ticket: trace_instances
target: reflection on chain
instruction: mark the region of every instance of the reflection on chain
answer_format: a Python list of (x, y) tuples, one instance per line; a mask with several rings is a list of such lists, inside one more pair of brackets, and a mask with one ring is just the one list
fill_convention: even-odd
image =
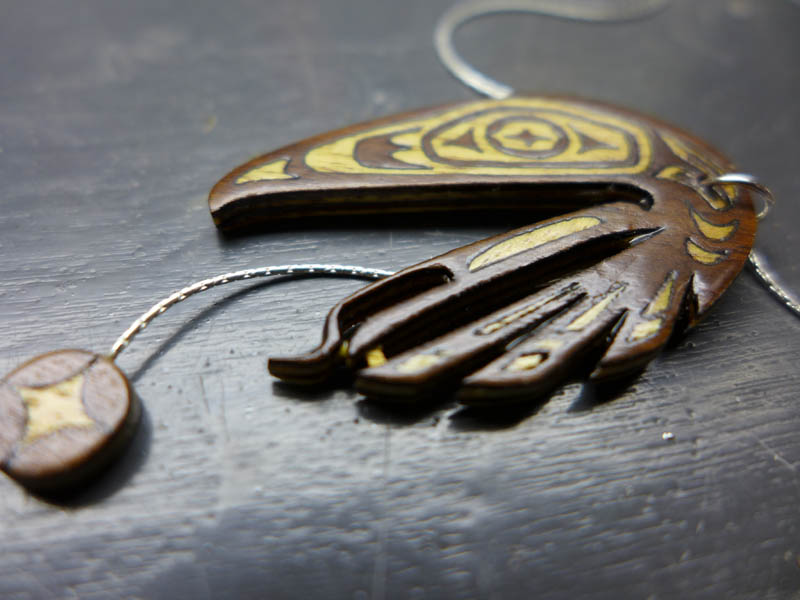
[(460, 3), (453, 6), (442, 15), (437, 24), (434, 34), (434, 43), (439, 59), (450, 73), (469, 87), (484, 95), (496, 99), (506, 98), (515, 92), (512, 88), (491, 78), (477, 70), (459, 55), (453, 44), (454, 33), (462, 25), (472, 20), (483, 16), (502, 13), (529, 13), (572, 20), (592, 22), (623, 22), (648, 17), (665, 8), (670, 0), (595, 0), (578, 2), (566, 0), (479, 0)]
[(773, 272), (767, 265), (766, 261), (761, 253), (753, 249), (749, 256), (750, 263), (755, 273), (764, 285), (791, 311), (800, 318), (800, 300), (787, 289), (778, 283)]
[(392, 275), (391, 271), (354, 266), (331, 264), (298, 264), (271, 266), (243, 270), (224, 274), (194, 283), (170, 295), (153, 306), (135, 321), (131, 325), (115, 342), (110, 350), (109, 357), (113, 360), (131, 341), (138, 333), (145, 329), (150, 322), (163, 313), (170, 307), (186, 299), (191, 296), (217, 286), (237, 281), (263, 277), (283, 275), (308, 275), (350, 277), (364, 279), (379, 279)]

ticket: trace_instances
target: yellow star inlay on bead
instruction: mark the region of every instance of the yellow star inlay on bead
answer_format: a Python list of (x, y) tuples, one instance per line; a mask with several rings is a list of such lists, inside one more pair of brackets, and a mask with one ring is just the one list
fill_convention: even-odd
[(41, 388), (21, 387), (17, 389), (27, 407), (28, 415), (26, 433), (23, 443), (30, 443), (41, 437), (68, 427), (92, 427), (95, 423), (87, 414), (83, 405), (81, 394), (84, 378), (81, 373), (57, 384)]

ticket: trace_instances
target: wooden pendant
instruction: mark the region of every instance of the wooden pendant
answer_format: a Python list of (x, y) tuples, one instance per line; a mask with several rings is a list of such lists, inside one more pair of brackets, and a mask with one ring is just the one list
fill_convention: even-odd
[(269, 371), (287, 381), (311, 384), (326, 382), (340, 368), (356, 373), (356, 387), (367, 396), (392, 400), (413, 400), (454, 391), (463, 403), (484, 405), (531, 399), (572, 378), (613, 379), (637, 372), (674, 336), (697, 323), (739, 273), (752, 247), (757, 224), (749, 192), (733, 185), (708, 185), (707, 180), (735, 169), (727, 159), (699, 139), (649, 117), (600, 103), (556, 97), (514, 97), (502, 100), (481, 100), (416, 111), (330, 132), (266, 154), (232, 171), (213, 188), (208, 202), (216, 225), (228, 232), (312, 216), (448, 211), (522, 210), (533, 224), (448, 252), (368, 286), (336, 305), (327, 318), (320, 347), (302, 357), (270, 359)]
[[(382, 119), (314, 137), (255, 159), (230, 173), (213, 188), (208, 201), (216, 224), (227, 232), (317, 216), (470, 211), (519, 210), (529, 225), (451, 251), (368, 286), (337, 304), (328, 315), (320, 346), (303, 357), (270, 359), (270, 372), (284, 380), (305, 384), (326, 383), (341, 369), (355, 374), (357, 389), (372, 398), (411, 402), (453, 392), (465, 404), (489, 405), (530, 400), (571, 379), (614, 379), (637, 372), (660, 351), (670, 338), (697, 323), (739, 273), (752, 247), (757, 223), (750, 194), (742, 187), (707, 183), (735, 167), (708, 145), (670, 126), (625, 110), (580, 100), (551, 97), (516, 97), (454, 104)], [(81, 350), (64, 350), (35, 357), (0, 380), (0, 469), (30, 489), (47, 492), (76, 485), (111, 461), (132, 437), (141, 410), (126, 378), (110, 358)]]
[(30, 489), (42, 492), (48, 492), (78, 484), (101, 469), (123, 449), (134, 432), (140, 416), (140, 408), (126, 378), (110, 359), (82, 350), (62, 350), (35, 357), (0, 380), (0, 468), (13, 478)]

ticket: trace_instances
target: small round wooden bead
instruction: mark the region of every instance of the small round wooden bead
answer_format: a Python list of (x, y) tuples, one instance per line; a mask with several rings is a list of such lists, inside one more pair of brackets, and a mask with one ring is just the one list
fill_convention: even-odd
[(93, 475), (112, 460), (127, 445), (138, 423), (140, 408), (127, 379), (110, 359), (84, 350), (60, 350), (36, 357), (17, 368), (0, 381), (0, 468), (9, 476), (32, 490), (46, 492), (66, 489)]

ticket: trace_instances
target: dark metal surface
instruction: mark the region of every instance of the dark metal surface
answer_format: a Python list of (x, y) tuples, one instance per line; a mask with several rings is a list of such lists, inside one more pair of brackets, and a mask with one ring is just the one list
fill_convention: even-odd
[[(448, 405), (414, 413), (398, 413), (368, 404), (347, 389), (309, 394), (273, 383), (265, 371), (266, 355), (296, 353), (313, 346), (325, 311), (361, 283), (320, 279), (225, 288), (197, 297), (151, 328), (119, 359), (145, 404), (144, 426), (124, 460), (87, 492), (62, 504), (44, 503), (5, 479), (0, 480), (0, 597), (307, 598), (623, 597), (800, 598), (800, 411), (797, 401), (800, 324), (744, 273), (699, 328), (616, 395), (596, 397), (571, 385), (525, 413), (490, 422)], [(54, 348), (81, 347), (103, 351), (143, 308), (189, 282), (224, 271), (270, 263), (341, 262), (396, 269), (519, 223), (461, 224), (428, 223), (288, 230), (234, 239), (220, 238), (207, 215), (206, 192), (220, 176), (252, 155), (334, 127), (406, 109), (470, 97), (436, 62), (429, 40), (434, 20), (448, 2), (347, 2), (36, 2), (7, 4), (0, 20), (0, 170), (0, 371), (6, 372), (25, 358)], [(578, 94), (630, 106), (676, 123), (710, 141), (771, 186), (779, 202), (756, 242), (789, 283), (799, 289), (798, 181), (800, 6), (784, 0), (682, 1), (649, 22), (610, 26), (506, 16), (468, 26), (458, 37), (465, 54), (489, 72), (521, 89)]]

